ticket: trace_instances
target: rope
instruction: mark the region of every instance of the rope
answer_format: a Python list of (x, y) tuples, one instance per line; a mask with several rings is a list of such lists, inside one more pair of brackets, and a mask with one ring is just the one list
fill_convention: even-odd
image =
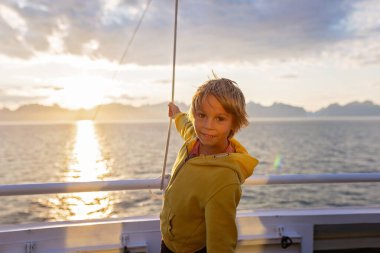
[[(174, 102), (174, 97), (175, 79), (175, 75), (176, 57), (176, 53), (177, 33), (177, 26), (178, 6), (178, 0), (176, 0), (175, 6), (175, 10), (174, 31), (174, 37), (173, 54), (172, 75), (172, 85), (171, 102)], [(165, 152), (164, 161), (161, 178), (161, 184), (160, 189), (163, 190), (164, 186), (165, 175), (167, 159), (169, 143), (170, 139), (171, 130), (172, 122), (172, 118), (170, 117), (168, 130), (167, 137)]]
[[(138, 31), (144, 18), (147, 11), (152, 1), (153, 0), (148, 0), (145, 8), (142, 14), (128, 43), (118, 63), (120, 65), (122, 64), (129, 50), (130, 46), (131, 46)], [(100, 105), (96, 107), (92, 120), (95, 121), (96, 118), (102, 106), (102, 104), (100, 104)], [(113, 74), (112, 79), (111, 78), (112, 82), (115, 78), (118, 72), (118, 70), (116, 70)]]

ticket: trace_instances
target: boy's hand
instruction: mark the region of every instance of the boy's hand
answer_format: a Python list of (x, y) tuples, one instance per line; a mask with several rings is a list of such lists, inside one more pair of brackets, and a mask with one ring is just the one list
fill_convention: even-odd
[(181, 113), (181, 112), (178, 106), (176, 105), (172, 102), (171, 101), (168, 105), (169, 109), (168, 112), (168, 116), (172, 118), (173, 119), (175, 118), (177, 114)]

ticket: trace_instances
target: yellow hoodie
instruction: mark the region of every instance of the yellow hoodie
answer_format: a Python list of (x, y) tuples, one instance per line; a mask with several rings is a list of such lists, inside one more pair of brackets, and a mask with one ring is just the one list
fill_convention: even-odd
[(171, 179), (165, 191), (164, 203), (160, 216), (160, 221), (162, 237), (167, 247), (177, 253), (192, 253), (207, 246), (207, 253), (234, 252), (237, 242), (236, 211), (241, 195), (241, 185), (253, 172), (258, 160), (250, 156), (242, 145), (234, 139), (230, 140), (235, 149), (235, 153), (211, 155), (201, 155), (185, 161), (196, 141), (196, 136), (192, 123), (188, 118), (187, 114), (181, 113), (175, 119), (176, 127), (185, 142), (179, 152), (173, 168)]

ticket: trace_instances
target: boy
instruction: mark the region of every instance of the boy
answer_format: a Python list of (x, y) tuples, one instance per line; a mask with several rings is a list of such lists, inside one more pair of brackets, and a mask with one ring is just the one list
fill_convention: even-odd
[(237, 242), (236, 211), (241, 195), (241, 184), (251, 175), (258, 161), (249, 155), (246, 150), (239, 142), (232, 138), (237, 131), (248, 124), (244, 96), (234, 81), (223, 78), (211, 80), (200, 86), (193, 97), (189, 115), (181, 112), (175, 104), (169, 103), (169, 116), (175, 119), (176, 127), (185, 142), (179, 152), (173, 168), (172, 176), (165, 192), (163, 207), (160, 215), (162, 239), (163, 237), (161, 252), (191, 253), (196, 252), (234, 252)]

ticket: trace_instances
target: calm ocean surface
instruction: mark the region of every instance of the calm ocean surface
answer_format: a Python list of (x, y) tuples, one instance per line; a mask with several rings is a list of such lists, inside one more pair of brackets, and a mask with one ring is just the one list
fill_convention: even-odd
[[(47, 182), (66, 182), (104, 180), (157, 178), (161, 175), (167, 132), (167, 123), (125, 123), (93, 124), (88, 120), (70, 124), (0, 124), (0, 184), (9, 184)], [(262, 175), (370, 172), (380, 172), (380, 119), (321, 119), (317, 120), (257, 120), (236, 136), (245, 145), (250, 153), (259, 159), (260, 163), (255, 172)], [(0, 223), (5, 224), (101, 218), (151, 214), (158, 215), (161, 205), (161, 199), (147, 190), (131, 191), (40, 195), (9, 197), (1, 197)], [(380, 183), (337, 184), (258, 186), (243, 186), (244, 194), (238, 210), (282, 208), (299, 208), (380, 205)], [(169, 152), (167, 169), (170, 170), (182, 142), (173, 128)]]

